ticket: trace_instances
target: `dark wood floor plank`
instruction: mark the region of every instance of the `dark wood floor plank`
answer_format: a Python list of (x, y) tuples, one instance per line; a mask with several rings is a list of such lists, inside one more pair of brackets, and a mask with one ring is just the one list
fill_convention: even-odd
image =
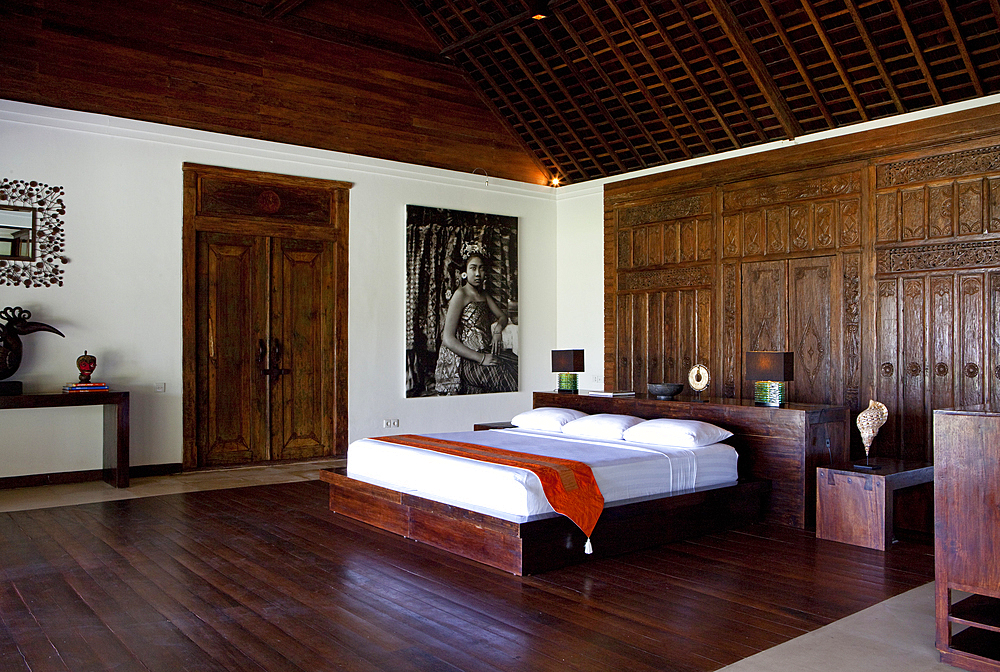
[[(507, 640), (509, 652), (497, 659), (496, 664), (504, 667), (524, 654), (524, 638), (520, 632), (509, 633), (493, 621), (497, 610), (497, 604), (479, 612), (470, 605), (489, 589), (482, 566), (464, 561), (464, 569), (470, 570), (467, 591), (447, 596), (442, 593), (454, 593), (460, 582), (457, 576), (451, 574), (447, 582), (436, 586), (433, 592), (422, 591), (416, 607), (425, 619), (437, 615), (447, 627), (445, 634), (453, 640), (456, 635), (465, 636), (465, 641), (475, 643), (468, 647), (475, 653), (478, 646), (489, 645), (480, 655), (492, 656), (494, 648), (503, 645), (503, 639)], [(605, 620), (600, 627), (590, 629), (578, 628), (579, 632), (572, 632), (573, 624), (564, 625), (561, 629), (545, 625), (542, 618), (537, 618), (530, 628), (537, 634), (542, 627), (551, 627), (553, 638), (535, 637), (534, 648), (548, 648), (535, 652), (542, 657), (546, 657), (562, 669), (574, 669), (574, 658), (589, 663), (595, 656), (613, 665), (620, 656), (614, 649), (605, 647), (602, 641), (606, 639), (620, 646), (622, 640), (616, 640), (606, 632), (614, 627)], [(413, 604), (404, 604), (405, 597), (392, 590), (393, 582), (383, 575), (376, 583), (385, 598), (413, 611)], [(498, 577), (506, 586), (497, 593), (508, 598), (512, 587), (521, 585), (522, 579), (494, 570), (487, 575), (491, 578)], [(315, 537), (303, 538), (302, 542), (324, 548), (321, 540), (329, 535), (331, 521), (324, 520)], [(558, 615), (571, 605), (549, 605), (552, 609), (538, 609), (538, 615), (558, 620)], [(631, 650), (629, 658), (620, 660), (621, 665), (635, 669), (647, 669), (638, 665), (642, 651)], [(650, 655), (650, 669), (662, 669), (663, 659)], [(412, 568), (402, 574), (411, 590), (419, 589), (412, 582)], [(282, 520), (287, 520), (288, 516), (273, 518), (270, 526), (275, 533)], [(488, 632), (496, 636), (488, 642), (480, 642)], [(393, 537), (390, 542), (413, 543)]]
[(307, 482), (121, 501), (0, 515), (0, 666), (14, 670), (115, 669), (178, 670), (356, 670), (360, 672), (476, 672), (654, 670), (708, 672), (933, 579), (932, 547), (900, 543), (884, 554), (816, 539), (811, 532), (765, 525), (724, 532), (522, 579), (329, 513), (325, 483)]

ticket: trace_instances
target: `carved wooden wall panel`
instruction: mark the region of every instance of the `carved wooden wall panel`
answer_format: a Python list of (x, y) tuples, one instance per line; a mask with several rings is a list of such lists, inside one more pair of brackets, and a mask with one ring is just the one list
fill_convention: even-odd
[[(659, 292), (643, 292), (621, 295), (618, 313), (622, 323), (619, 335), (628, 334), (619, 343), (616, 389), (632, 389), (644, 391), (648, 382), (684, 382), (687, 372), (694, 363), (708, 360), (708, 354), (701, 349), (711, 347), (712, 302), (710, 289), (676, 289)], [(694, 334), (694, 338), (680, 338), (679, 334)]]
[(990, 332), (987, 339), (989, 356), (987, 361), (988, 381), (986, 398), (995, 407), (1000, 407), (1000, 272), (992, 272), (987, 274), (987, 285), (989, 289), (987, 317), (990, 321)]
[(836, 257), (826, 256), (789, 260), (788, 348), (795, 353), (795, 380), (789, 386), (789, 396), (797, 401), (808, 403), (842, 403), (843, 389), (841, 378), (841, 339), (832, 336), (841, 333), (839, 303), (833, 301), (836, 295)]
[[(915, 459), (931, 457), (929, 438), (931, 410), (938, 407), (1000, 402), (1000, 140), (995, 127), (956, 115), (922, 122), (895, 136), (899, 144), (877, 134), (860, 134), (829, 142), (622, 182), (605, 188), (606, 291), (616, 298), (610, 309), (632, 311), (634, 299), (645, 317), (615, 315), (608, 328), (633, 330), (640, 324), (657, 325), (649, 338), (615, 333), (614, 349), (628, 355), (637, 342), (647, 354), (643, 365), (648, 375), (682, 375), (687, 356), (708, 362), (713, 375), (713, 395), (751, 397), (752, 385), (742, 377), (744, 352), (755, 349), (790, 349), (796, 353), (796, 379), (789, 391), (793, 401), (847, 404), (856, 414), (873, 398), (884, 402), (891, 412), (875, 443), (875, 455)], [(630, 370), (614, 378), (616, 388), (643, 380)], [(606, 370), (613, 373), (626, 359), (609, 356)], [(653, 251), (639, 255), (634, 250), (642, 243)], [(653, 233), (639, 233), (641, 227), (656, 227)], [(853, 432), (855, 456), (861, 441)], [(664, 253), (656, 256), (657, 239)], [(714, 237), (702, 231), (713, 226)]]
[(606, 283), (616, 288), (614, 323), (617, 331), (611, 356), (606, 352), (606, 387), (645, 391), (647, 382), (675, 382), (685, 380), (687, 369), (697, 361), (708, 361), (711, 346), (713, 270), (709, 263), (713, 260), (716, 246), (711, 193), (700, 193), (659, 201), (633, 203), (619, 210), (609, 221), (617, 222), (611, 239), (615, 241), (615, 266), (606, 268)]
[(875, 358), (876, 366), (874, 386), (874, 398), (887, 406), (888, 416), (878, 435), (878, 442), (873, 449), (875, 454), (888, 454), (896, 449), (882, 451), (883, 446), (898, 446), (900, 407), (898, 396), (899, 388), (897, 380), (901, 370), (900, 359), (898, 280), (894, 278), (876, 281), (876, 329)]
[[(929, 418), (934, 409), (980, 404), (990, 397), (996, 384), (989, 374), (989, 347), (997, 327), (988, 292), (989, 268), (1000, 266), (1000, 230), (996, 218), (996, 191), (1000, 162), (1000, 146), (988, 146), (876, 166), (876, 273), (880, 283), (897, 282), (898, 301), (879, 301), (879, 338), (889, 337), (881, 328), (897, 313), (900, 356), (894, 375), (881, 378), (880, 394), (896, 396), (898, 404), (889, 410), (898, 428), (893, 453), (918, 459), (932, 458)], [(889, 363), (889, 347), (879, 347), (879, 364), (883, 369)]]

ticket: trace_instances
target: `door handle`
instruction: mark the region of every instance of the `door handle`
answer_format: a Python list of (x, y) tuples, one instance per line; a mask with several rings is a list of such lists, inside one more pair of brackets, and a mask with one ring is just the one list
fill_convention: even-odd
[(272, 345), (271, 367), (267, 371), (267, 375), (275, 376), (275, 378), (292, 373), (291, 369), (283, 368), (279, 368), (280, 363), (282, 356), (282, 348), (280, 340), (275, 338)]

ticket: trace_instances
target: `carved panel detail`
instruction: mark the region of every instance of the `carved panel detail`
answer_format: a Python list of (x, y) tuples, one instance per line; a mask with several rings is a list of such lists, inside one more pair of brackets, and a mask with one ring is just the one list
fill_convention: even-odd
[(899, 240), (899, 234), (897, 192), (877, 194), (876, 203), (877, 242), (895, 242)]
[(741, 249), (742, 215), (731, 215), (723, 218), (723, 235), (724, 239), (723, 248), (723, 257), (734, 257), (740, 255)]
[(756, 256), (762, 254), (764, 251), (762, 239), (762, 220), (760, 211), (746, 213), (744, 217), (743, 233), (744, 245), (744, 256)]
[(876, 184), (879, 189), (951, 177), (988, 173), (1000, 171), (1000, 146), (951, 153), (880, 165), (876, 169)]
[(812, 178), (786, 183), (751, 187), (725, 192), (723, 196), (723, 211), (760, 208), (775, 204), (793, 201), (828, 197), (859, 193), (861, 186), (860, 172), (851, 172), (833, 176)]
[(951, 237), (954, 232), (953, 220), (954, 216), (953, 184), (931, 186), (928, 189), (929, 237), (934, 238)]
[(844, 255), (844, 313), (845, 317), (844, 336), (844, 364), (845, 402), (851, 409), (860, 410), (861, 362), (861, 309), (860, 254), (855, 254)]
[(983, 180), (978, 180), (958, 183), (959, 225), (958, 235), (975, 235), (983, 233)]
[(839, 202), (840, 210), (840, 245), (846, 247), (853, 247), (860, 244), (860, 201), (857, 199), (846, 199)]
[(723, 267), (723, 344), (724, 349), (722, 378), (723, 382), (723, 395), (730, 398), (734, 397), (736, 393), (735, 376), (739, 358), (737, 354), (739, 350), (737, 339), (739, 335), (737, 302), (738, 298), (737, 277), (737, 266), (733, 264), (728, 264)]
[(876, 256), (877, 273), (895, 273), (930, 270), (946, 268), (974, 268), (1000, 265), (1000, 241), (986, 241), (984, 242), (950, 243), (904, 248), (890, 248), (877, 251)]
[(902, 191), (902, 240), (920, 240), (925, 238), (925, 213), (924, 188)]
[(815, 211), (816, 243), (816, 248), (826, 249), (832, 247), (834, 242), (834, 237), (833, 233), (836, 225), (835, 218), (835, 204), (831, 202), (824, 202), (816, 204)]
[(672, 198), (647, 204), (622, 208), (619, 213), (618, 223), (620, 227), (629, 227), (707, 214), (711, 214), (711, 194), (705, 193), (686, 197)]
[(807, 250), (811, 248), (810, 209), (808, 205), (792, 205), (789, 210), (789, 241), (791, 249), (797, 251)]
[(618, 288), (627, 291), (657, 289), (667, 289), (689, 287), (705, 287), (710, 285), (712, 281), (712, 272), (710, 267), (704, 266), (694, 266), (631, 272), (619, 271)]

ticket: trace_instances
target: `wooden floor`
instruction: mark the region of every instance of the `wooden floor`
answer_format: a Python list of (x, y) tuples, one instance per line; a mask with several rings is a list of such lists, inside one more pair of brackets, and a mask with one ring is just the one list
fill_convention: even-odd
[(342, 519), (326, 510), (326, 485), (317, 481), (204, 492), (0, 514), (0, 670), (144, 671), (223, 670), (545, 671), (554, 670), (711, 671), (934, 579), (932, 546), (901, 542), (885, 553), (815, 539), (811, 533), (768, 525), (724, 533), (522, 579)]

